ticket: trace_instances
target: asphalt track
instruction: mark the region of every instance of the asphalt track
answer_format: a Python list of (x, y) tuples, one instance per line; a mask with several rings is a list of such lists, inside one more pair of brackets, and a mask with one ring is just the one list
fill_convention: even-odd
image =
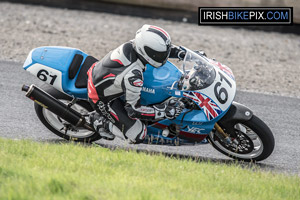
[[(274, 134), (276, 143), (274, 152), (269, 158), (254, 165), (264, 170), (269, 170), (279, 172), (296, 174), (300, 175), (300, 130), (299, 126), (300, 112), (299, 114), (300, 99), (294, 98), (238, 91), (235, 100), (248, 106), (270, 127)], [(44, 127), (35, 114), (33, 107), (33, 102), (25, 97), (25, 93), (21, 91), (22, 84), (36, 84), (41, 86), (42, 82), (22, 69), (22, 64), (14, 62), (0, 61), (0, 92), (1, 96), (0, 101), (0, 137), (18, 139), (28, 139), (45, 142), (57, 142), (64, 141)], [(185, 146), (176, 147), (172, 146), (146, 145), (129, 145), (119, 140), (111, 142), (102, 141), (96, 142), (102, 146), (105, 145), (111, 147), (136, 148), (143, 151), (149, 151), (162, 152), (168, 154), (177, 154), (199, 158), (199, 160), (210, 160), (214, 162), (231, 163), (232, 159), (228, 158), (220, 153), (213, 149), (211, 145)]]

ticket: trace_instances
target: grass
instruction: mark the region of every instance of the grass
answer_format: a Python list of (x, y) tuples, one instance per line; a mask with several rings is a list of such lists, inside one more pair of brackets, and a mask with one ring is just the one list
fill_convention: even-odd
[(77, 144), (45, 144), (28, 141), (16, 141), (5, 139), (0, 139), (0, 199), (81, 199), (85, 200), (96, 199), (140, 199), (144, 200), (151, 199), (228, 199), (232, 200), (239, 199), (273, 199), (300, 199), (300, 177), (244, 169), (235, 164), (231, 165), (208, 163), (197, 163), (190, 160), (181, 160), (120, 150), (113, 151), (95, 146), (84, 146)]

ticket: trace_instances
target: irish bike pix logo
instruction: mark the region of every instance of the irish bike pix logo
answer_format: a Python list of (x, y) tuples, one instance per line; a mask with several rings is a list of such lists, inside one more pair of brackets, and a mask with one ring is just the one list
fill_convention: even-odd
[(198, 24), (201, 25), (256, 25), (278, 25), (282, 26), (283, 25), (293, 25), (293, 7), (198, 7)]

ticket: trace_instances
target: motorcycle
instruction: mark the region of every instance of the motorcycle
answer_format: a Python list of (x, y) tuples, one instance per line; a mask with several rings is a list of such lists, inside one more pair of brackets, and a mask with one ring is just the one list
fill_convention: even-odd
[[(270, 156), (274, 148), (274, 136), (266, 124), (261, 120), (247, 107), (234, 101), (236, 90), (236, 84), (234, 76), (230, 68), (198, 52), (194, 52), (187, 48), (181, 47), (186, 53), (182, 61), (182, 71), (169, 61), (160, 68), (155, 68), (148, 64), (144, 73), (144, 82), (141, 95), (141, 105), (148, 105), (160, 103), (174, 99), (180, 100), (184, 105), (183, 111), (175, 120), (165, 119), (157, 121), (145, 121), (147, 128), (147, 135), (143, 143), (159, 145), (185, 145), (210, 144), (217, 150), (225, 155), (238, 160), (249, 161), (261, 161)], [(88, 101), (87, 88), (87, 71), (97, 59), (75, 48), (46, 46), (33, 49), (29, 54), (23, 66), (24, 69), (46, 83), (40, 88), (34, 85), (23, 85), (22, 90), (26, 92), (26, 96), (34, 101), (34, 107), (39, 120), (51, 131), (64, 139), (85, 142), (91, 142), (102, 139), (89, 122), (89, 116), (93, 109)]]

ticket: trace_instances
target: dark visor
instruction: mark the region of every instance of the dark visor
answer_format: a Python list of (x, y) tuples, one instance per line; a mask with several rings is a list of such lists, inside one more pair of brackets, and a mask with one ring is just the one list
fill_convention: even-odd
[(171, 47), (170, 49), (169, 47), (167, 51), (159, 52), (161, 51), (156, 51), (151, 48), (147, 46), (144, 47), (146, 53), (150, 58), (159, 63), (163, 63), (164, 64), (168, 58), (170, 53)]

